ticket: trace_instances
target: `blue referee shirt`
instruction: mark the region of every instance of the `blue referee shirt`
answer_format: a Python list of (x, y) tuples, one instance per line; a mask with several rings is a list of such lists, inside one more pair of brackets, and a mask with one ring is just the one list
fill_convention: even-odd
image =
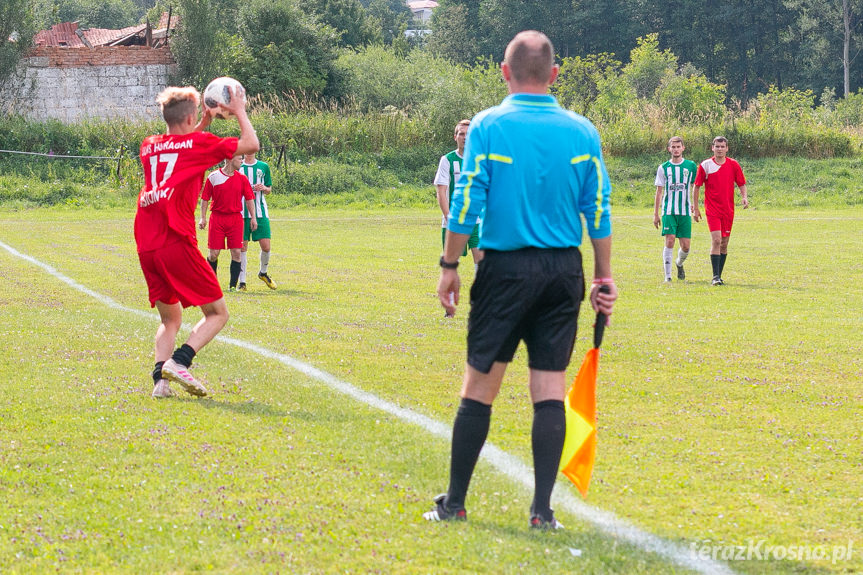
[(499, 105), (480, 112), (471, 120), (462, 172), (456, 186), (447, 228), (456, 233), (470, 234), (479, 215), (483, 213), (479, 248), (506, 251), (529, 247), (562, 248), (580, 246), (582, 238), (582, 215), (591, 238), (603, 238), (611, 235), (610, 204), (611, 186), (602, 156), (598, 131), (588, 119), (562, 108), (552, 95), (526, 94), (511, 94)]

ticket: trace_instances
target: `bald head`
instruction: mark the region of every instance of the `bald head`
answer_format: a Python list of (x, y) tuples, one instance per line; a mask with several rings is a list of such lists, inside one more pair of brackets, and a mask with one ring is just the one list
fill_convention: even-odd
[(551, 42), (545, 34), (531, 30), (518, 33), (506, 48), (504, 59), (510, 70), (513, 81), (518, 84), (539, 84), (548, 85), (554, 65), (554, 50)]

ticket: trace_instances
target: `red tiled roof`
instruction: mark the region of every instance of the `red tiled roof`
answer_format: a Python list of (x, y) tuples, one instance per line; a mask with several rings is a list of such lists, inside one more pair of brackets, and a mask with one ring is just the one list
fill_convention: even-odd
[[(37, 33), (34, 38), (34, 45), (39, 46), (57, 46), (84, 47), (84, 43), (76, 33), (79, 27), (77, 22), (64, 22), (52, 26), (50, 30), (44, 30)], [(84, 37), (92, 46), (104, 46), (109, 45), (121, 39), (136, 35), (144, 35), (146, 28), (146, 23), (115, 30), (98, 28), (80, 29)], [(163, 13), (156, 29), (163, 29), (167, 27), (167, 13)], [(172, 19), (172, 26), (176, 24), (177, 19), (175, 15)]]

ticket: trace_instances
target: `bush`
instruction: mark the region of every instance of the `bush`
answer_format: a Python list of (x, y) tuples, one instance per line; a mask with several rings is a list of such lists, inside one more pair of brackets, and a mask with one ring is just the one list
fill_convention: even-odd
[(284, 180), (284, 189), (286, 193), (317, 194), (339, 194), (353, 192), (364, 187), (371, 187), (380, 188), (397, 186), (399, 182), (395, 176), (376, 165), (368, 164), (361, 166), (354, 166), (333, 162), (329, 160), (319, 160), (306, 163), (300, 163), (288, 162), (281, 173)]
[(710, 83), (702, 74), (696, 74), (686, 77), (675, 74), (671, 74), (664, 77), (657, 91), (657, 100), (666, 113), (668, 118), (684, 124), (689, 124), (720, 121), (725, 113), (725, 86)]
[(609, 79), (619, 75), (621, 64), (611, 53), (602, 53), (595, 55), (568, 57), (563, 59), (558, 77), (552, 87), (552, 92), (558, 99), (561, 105), (582, 115), (587, 115), (601, 93), (600, 86)]

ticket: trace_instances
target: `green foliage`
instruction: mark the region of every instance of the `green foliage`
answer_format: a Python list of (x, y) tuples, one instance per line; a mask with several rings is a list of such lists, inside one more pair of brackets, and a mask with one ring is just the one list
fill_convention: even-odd
[(306, 163), (287, 162), (282, 173), (284, 188), (287, 193), (295, 192), (305, 194), (339, 194), (356, 192), (365, 187), (373, 187), (380, 188), (397, 186), (399, 182), (391, 172), (383, 171), (376, 164), (367, 164), (358, 166), (345, 164), (326, 160), (317, 160)]
[(81, 28), (98, 28), (117, 29), (137, 24), (143, 13), (142, 9), (130, 0), (58, 0), (56, 4), (58, 21), (63, 22), (78, 21)]
[(615, 124), (628, 117), (640, 118), (644, 115), (640, 111), (643, 107), (630, 83), (621, 76), (613, 76), (609, 75), (601, 79), (597, 84), (598, 94), (590, 109), (590, 117), (599, 123), (608, 124)]
[(21, 57), (31, 46), (33, 36), (36, 30), (31, 5), (31, 0), (4, 0), (0, 5), (0, 87), (14, 71)]
[(433, 32), (427, 43), (427, 47), (431, 53), (448, 59), (454, 62), (468, 64), (472, 63), (482, 54), (479, 42), (470, 40), (476, 27), (472, 18), (469, 6), (464, 3), (442, 0), (438, 8), (433, 11), (430, 25)]
[(382, 40), (381, 31), (370, 18), (359, 0), (308, 0), (305, 4), (309, 9), (313, 10), (323, 23), (338, 31), (340, 35), (339, 46), (362, 46)]
[(780, 89), (771, 85), (767, 92), (758, 96), (749, 110), (761, 125), (769, 125), (777, 127), (786, 127), (790, 124), (809, 123), (814, 119), (814, 95), (811, 90), (799, 90), (792, 88)]
[(425, 119), (432, 131), (426, 136), (434, 141), (451, 142), (452, 127), (461, 119), (470, 118), (483, 109), (499, 103), (506, 94), (506, 89), (501, 79), (499, 67), (490, 60), (481, 60), (469, 68), (451, 63), (422, 50), (414, 50), (404, 58), (384, 46), (371, 46), (365, 49), (343, 53), (336, 64), (344, 76), (343, 90), (350, 95), (351, 101), (363, 111), (380, 111), (392, 114), (406, 114)]
[(654, 33), (637, 39), (637, 45), (630, 53), (630, 62), (624, 66), (622, 73), (623, 77), (632, 88), (639, 98), (652, 98), (666, 76), (674, 74), (677, 67), (677, 57), (668, 50), (660, 51), (659, 47), (658, 34)]
[(850, 127), (854, 127), (863, 125), (863, 88), (855, 93), (850, 94), (846, 97), (835, 102), (832, 112), (833, 119), (839, 126)]
[(380, 45), (375, 45), (355, 50), (349, 50), (342, 53), (334, 64), (343, 74), (342, 92), (350, 95), (351, 101), (357, 104), (361, 110), (382, 110), (388, 107), (392, 107), (398, 110), (411, 110), (417, 105), (422, 95), (421, 89), (423, 70), (412, 65), (392, 50)]
[(239, 29), (246, 53), (242, 67), (232, 68), (232, 73), (248, 88), (250, 93), (267, 93), (286, 94), (294, 92), (305, 94), (320, 94), (326, 89), (332, 63), (336, 56), (335, 46), (339, 37), (333, 28), (318, 23), (293, 0), (251, 0), (240, 8)]
[(403, 0), (371, 0), (367, 7), (367, 12), (370, 18), (376, 23), (376, 27), (380, 30), (383, 40), (387, 44), (398, 45), (406, 48), (404, 32), (408, 27), (414, 16)]
[(665, 74), (657, 91), (657, 99), (660, 106), (668, 115), (672, 119), (682, 124), (713, 123), (721, 120), (726, 111), (724, 105), (726, 96), (725, 87), (711, 83), (701, 74), (695, 74), (686, 77), (680, 74)]
[(217, 0), (179, 0), (179, 22), (171, 44), (171, 48), (177, 62), (177, 76), (172, 83), (181, 85), (188, 84), (202, 88), (214, 78), (222, 75), (223, 67), (226, 57), (224, 48), (227, 44), (228, 35), (223, 28), (223, 22), (217, 9)]
[(600, 53), (595, 55), (568, 57), (564, 58), (560, 66), (560, 70), (557, 80), (552, 86), (552, 92), (563, 106), (581, 114), (587, 114), (601, 93), (600, 86), (619, 74), (621, 66), (621, 62), (615, 59), (614, 55), (609, 53)]

